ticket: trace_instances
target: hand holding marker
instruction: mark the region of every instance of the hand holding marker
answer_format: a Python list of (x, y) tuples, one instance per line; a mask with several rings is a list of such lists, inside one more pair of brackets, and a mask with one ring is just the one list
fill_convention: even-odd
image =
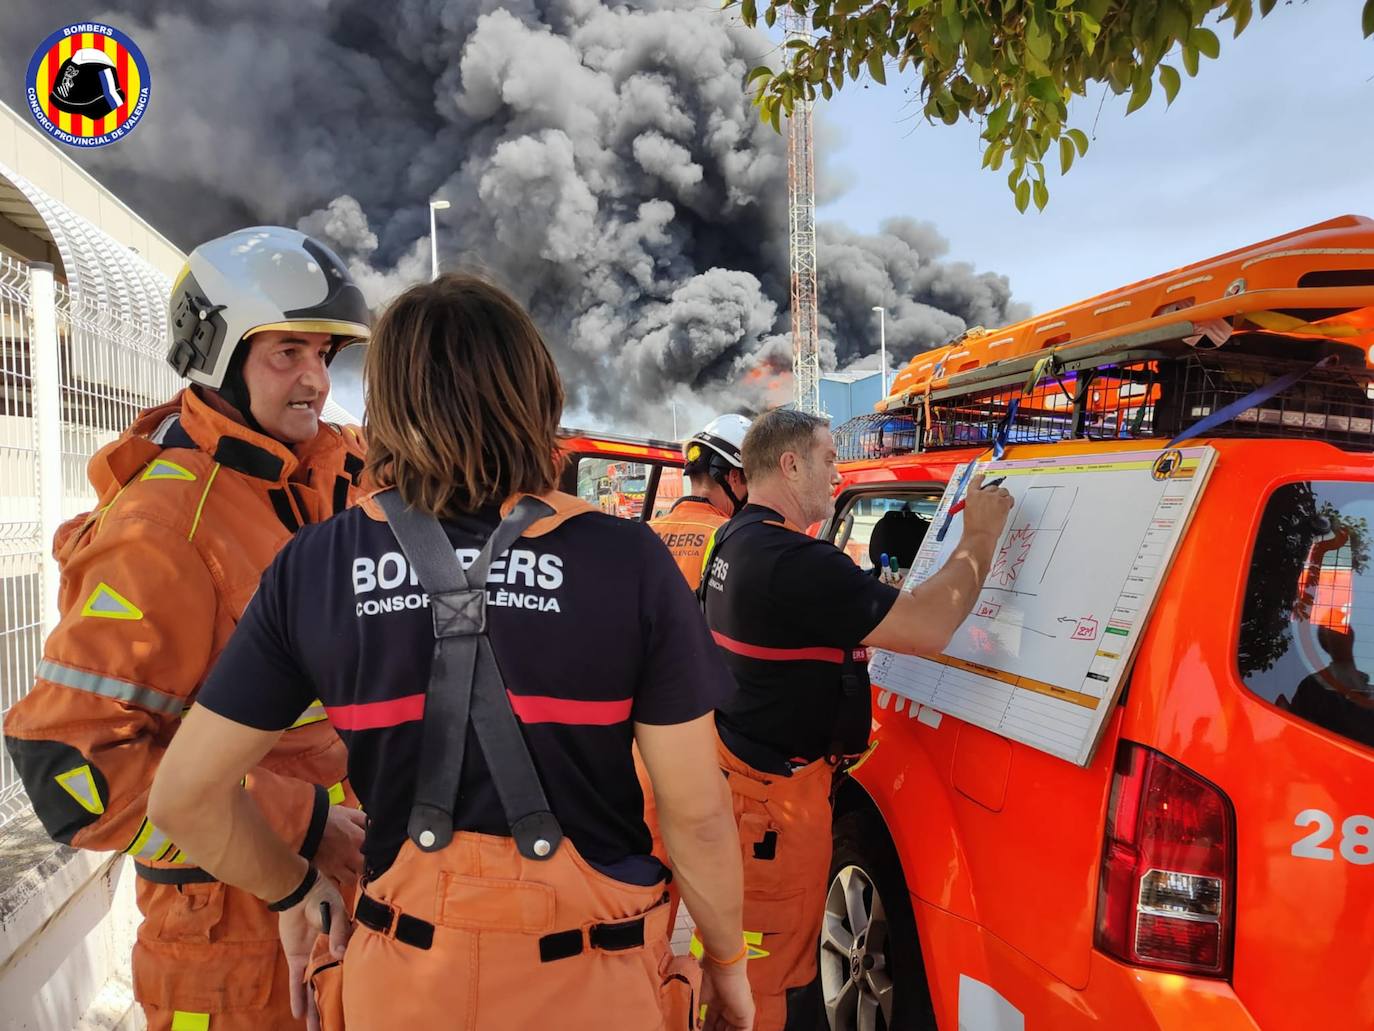
[[(963, 511), (966, 505), (966, 499), (962, 498), (950, 507), (948, 514), (951, 517), (958, 514)], [(981, 489), (985, 490), (995, 488), (1001, 485), (1006, 479), (1005, 475), (994, 479), (984, 483)]]
[[(1001, 496), (1007, 504), (1002, 514), (1002, 523), (998, 527), (999, 535), (1010, 510), (1011, 495), (1004, 489), (999, 487), (1006, 477), (999, 477), (987, 483), (982, 482), (982, 474), (976, 477), (973, 476), (975, 465), (971, 463), (966, 468), (958, 484), (956, 494), (964, 494), (962, 498), (950, 506), (935, 536), (936, 542), (943, 542), (949, 530), (955, 515), (963, 511), (966, 506), (967, 491), (971, 481), (976, 480), (975, 486), (981, 496), (986, 488)], [(978, 507), (982, 508), (981, 501)]]

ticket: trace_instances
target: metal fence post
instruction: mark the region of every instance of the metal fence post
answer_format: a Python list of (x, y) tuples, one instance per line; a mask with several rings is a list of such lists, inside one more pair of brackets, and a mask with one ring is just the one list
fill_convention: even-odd
[(58, 566), (51, 552), (52, 542), (62, 520), (62, 451), (61, 374), (54, 285), (54, 265), (43, 262), (29, 262), (30, 346), (33, 412), (36, 430), (40, 538), (42, 635), (46, 638), (58, 623)]

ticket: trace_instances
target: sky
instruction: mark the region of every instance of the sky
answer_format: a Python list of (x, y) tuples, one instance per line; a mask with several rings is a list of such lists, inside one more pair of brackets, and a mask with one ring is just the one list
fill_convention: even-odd
[(1360, 37), (1360, 0), (1312, 0), (1279, 4), (1267, 18), (1254, 20), (1239, 40), (1223, 29), (1220, 60), (1206, 62), (1167, 110), (1159, 88), (1145, 107), (1125, 117), (1126, 98), (1096, 90), (1070, 108), (1070, 121), (1093, 137), (1088, 153), (1061, 179), (1056, 155), (1047, 165), (1051, 197), (1045, 212), (1017, 213), (1003, 173), (982, 171), (978, 127), (962, 123), (952, 127), (920, 121), (907, 82), (889, 73), (887, 87), (847, 85), (831, 102), (818, 102), (819, 142), (831, 187), (843, 183), (844, 192), (818, 207), (818, 220), (839, 220), (860, 231), (874, 231), (888, 217), (907, 215), (931, 221), (950, 242), (950, 256), (1008, 276), (1014, 298), (1042, 312), (1169, 269), (1342, 214), (1374, 215), (1374, 40)]

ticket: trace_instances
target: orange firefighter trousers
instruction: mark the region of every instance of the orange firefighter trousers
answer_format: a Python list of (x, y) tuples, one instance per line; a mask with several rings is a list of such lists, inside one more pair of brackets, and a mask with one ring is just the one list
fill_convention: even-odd
[[(407, 840), (390, 869), (363, 889), (368, 897), (391, 907), (396, 917), (385, 932), (357, 923), (342, 964), (317, 972), (314, 982), (325, 1031), (339, 1031), (339, 1017), (351, 1031), (396, 1028), (486, 1029), (555, 1027), (569, 1031), (657, 1031), (667, 1026), (665, 1013), (688, 1025), (699, 980), (692, 963), (672, 957), (668, 944), (667, 904), (663, 885), (639, 886), (618, 881), (592, 868), (566, 838), (548, 861), (534, 861), (520, 855), (511, 837), (458, 832), (445, 850), (427, 854)], [(599, 928), (643, 919), (642, 944), (595, 947)], [(395, 931), (400, 914), (433, 925), (432, 945), (426, 950), (397, 939)]]
[(743, 921), (749, 950), (748, 975), (756, 1007), (755, 1031), (782, 1031), (786, 1022), (786, 991), (809, 983), (816, 976), (818, 939), (822, 921), (832, 849), (830, 797), (834, 766), (823, 758), (794, 771), (790, 777), (754, 770), (718, 742), (719, 761), (729, 785), (742, 850), (744, 889)]

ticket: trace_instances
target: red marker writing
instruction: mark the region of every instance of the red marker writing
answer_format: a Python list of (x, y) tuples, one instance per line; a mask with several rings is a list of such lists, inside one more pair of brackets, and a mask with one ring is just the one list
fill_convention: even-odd
[[(947, 516), (951, 517), (963, 511), (966, 505), (966, 499), (962, 499), (952, 505)], [(997, 487), (1005, 481), (1006, 477), (1002, 476), (994, 479), (983, 484), (981, 489), (989, 489)]]

